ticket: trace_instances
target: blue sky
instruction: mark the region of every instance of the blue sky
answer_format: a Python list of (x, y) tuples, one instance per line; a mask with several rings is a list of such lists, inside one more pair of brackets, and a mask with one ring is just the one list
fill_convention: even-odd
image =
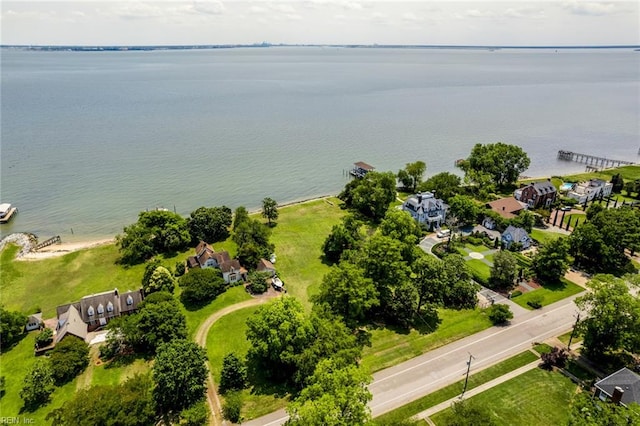
[(616, 1), (598, 2), (577, 0), (529, 1), (436, 1), (426, 0), (404, 1), (345, 0), (247, 1), (226, 0), (168, 1), (101, 1), (89, 0), (61, 1), (3, 0), (1, 6), (2, 44), (66, 44), (89, 45), (175, 44), (282, 43), (345, 44), (462, 44), (485, 45), (579, 45), (640, 44), (640, 24), (639, 1)]

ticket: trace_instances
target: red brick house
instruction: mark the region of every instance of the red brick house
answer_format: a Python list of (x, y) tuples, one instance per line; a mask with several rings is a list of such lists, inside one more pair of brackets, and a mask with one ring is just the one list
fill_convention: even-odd
[(526, 186), (520, 188), (514, 192), (514, 196), (517, 200), (528, 204), (529, 208), (535, 209), (536, 208), (547, 208), (555, 201), (557, 194), (557, 190), (550, 180), (539, 182), (533, 182)]

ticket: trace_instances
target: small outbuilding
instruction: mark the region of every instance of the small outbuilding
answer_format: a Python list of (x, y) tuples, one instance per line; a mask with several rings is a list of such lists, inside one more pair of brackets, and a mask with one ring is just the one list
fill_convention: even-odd
[(25, 327), (26, 331), (30, 331), (35, 330), (42, 328), (44, 324), (42, 318), (42, 314), (41, 312), (30, 315), (28, 318), (27, 323)]

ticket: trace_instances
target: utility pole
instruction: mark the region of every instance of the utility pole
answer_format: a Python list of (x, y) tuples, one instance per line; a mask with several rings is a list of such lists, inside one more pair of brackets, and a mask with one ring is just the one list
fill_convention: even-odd
[(572, 342), (573, 336), (574, 338), (575, 331), (580, 319), (580, 312), (578, 312), (576, 316), (575, 314), (576, 320), (576, 321), (572, 330), (568, 344), (568, 349), (570, 352), (570, 347)]
[(472, 359), (476, 359), (471, 355), (473, 354), (469, 353), (469, 359), (467, 362), (467, 369), (465, 381), (464, 386), (460, 399), (462, 399), (466, 391), (467, 387), (470, 369)]

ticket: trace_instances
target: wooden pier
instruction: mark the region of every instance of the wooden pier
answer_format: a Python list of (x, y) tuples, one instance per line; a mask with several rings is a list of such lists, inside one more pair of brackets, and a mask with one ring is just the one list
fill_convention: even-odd
[(612, 159), (584, 154), (569, 151), (559, 150), (558, 153), (557, 158), (565, 161), (571, 161), (586, 164), (591, 168), (600, 168), (619, 167), (625, 165), (631, 165), (636, 163), (629, 161)]
[(4, 224), (9, 222), (14, 214), (17, 213), (18, 209), (15, 207), (11, 207), (8, 212), (4, 216), (0, 218), (0, 223)]
[(61, 243), (61, 238), (59, 235), (50, 238), (36, 245), (35, 250), (36, 251), (49, 246), (57, 243), (57, 244)]

